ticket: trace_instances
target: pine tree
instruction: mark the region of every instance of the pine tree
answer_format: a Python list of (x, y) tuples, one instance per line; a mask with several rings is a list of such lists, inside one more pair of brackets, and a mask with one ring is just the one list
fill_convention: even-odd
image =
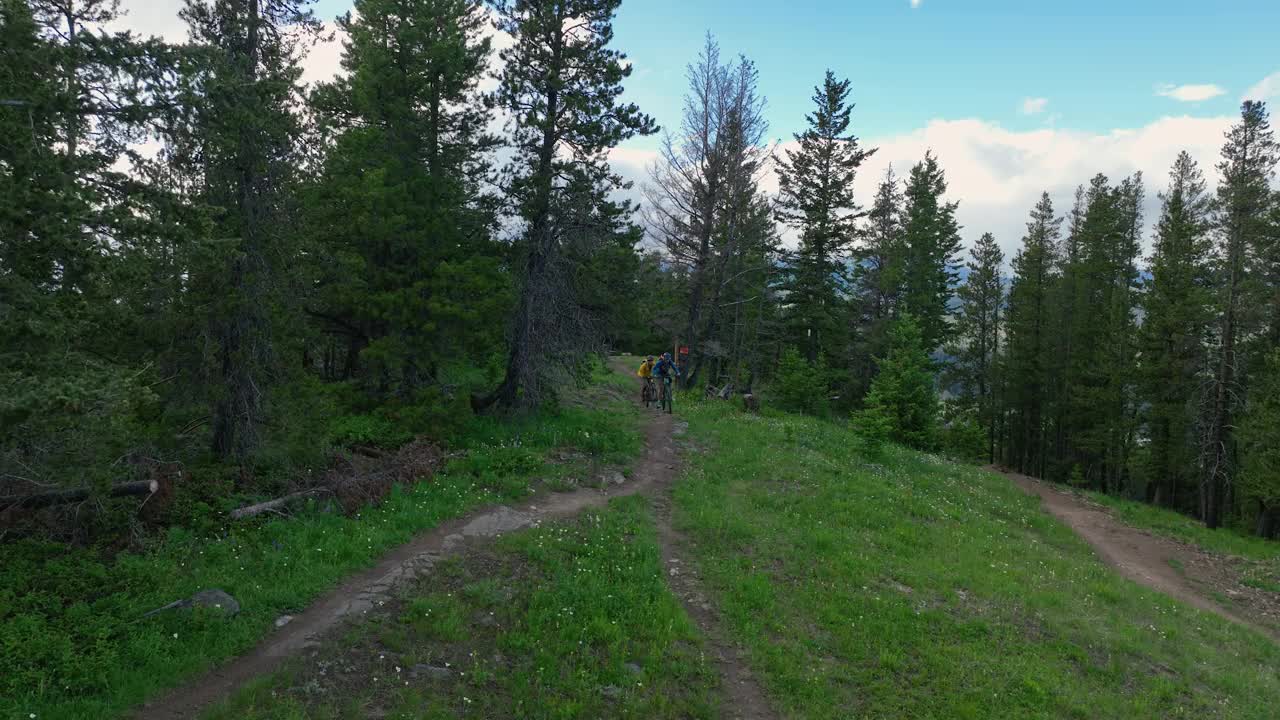
[(287, 277), (289, 185), (293, 182), (300, 123), (290, 109), (297, 98), (300, 55), (320, 28), (307, 7), (310, 0), (188, 0), (181, 16), (189, 23), (192, 40), (199, 45), (203, 62), (192, 82), (193, 137), (201, 175), (202, 203), (211, 209), (216, 256), (197, 283), (210, 302), (210, 338), (216, 348), (212, 448), (216, 457), (248, 461), (258, 448), (270, 388), (278, 383), (280, 366), (272, 325), (281, 302), (280, 282)]
[(561, 266), (561, 246), (570, 212), (568, 187), (576, 190), (571, 202), (583, 203), (583, 188), (590, 188), (596, 203), (605, 203), (607, 195), (625, 184), (608, 166), (607, 152), (625, 139), (657, 131), (653, 121), (633, 104), (621, 104), (622, 82), (632, 72), (624, 54), (609, 47), (613, 39), (612, 21), (621, 0), (504, 0), (496, 4), (500, 28), (514, 37), (514, 45), (503, 51), (498, 99), (512, 114), (512, 141), (516, 155), (509, 169), (508, 200), (523, 224), (519, 245), (523, 258), (520, 295), (513, 319), (505, 377), (493, 395), (476, 401), (481, 408), (496, 402), (509, 408), (522, 400), (534, 404), (551, 390), (546, 372), (582, 356), (587, 328), (582, 325)]
[(480, 186), (489, 179), (489, 153), (498, 140), (485, 132), (491, 114), (477, 87), (486, 69), (490, 49), (487, 14), (479, 0), (362, 0), (338, 24), (347, 34), (342, 63), (349, 74), (317, 89), (310, 98), (325, 128), (336, 135), (325, 160), (325, 172), (307, 205), (328, 262), (319, 280), (321, 306), (312, 312), (344, 335), (370, 365), (366, 378), (380, 389), (405, 394), (437, 381), (442, 362), (484, 363), (501, 343), (501, 315), (509, 295), (500, 276), (498, 250), (489, 236), (494, 217)]
[(1243, 503), (1255, 505), (1256, 517), (1255, 529), (1259, 536), (1271, 538), (1280, 533), (1280, 447), (1275, 440), (1280, 434), (1280, 350), (1274, 350), (1255, 377), (1239, 425), (1239, 438), (1242, 461), (1239, 484), (1239, 497)]
[(884, 428), (889, 439), (916, 449), (929, 450), (937, 445), (938, 401), (932, 362), (920, 328), (912, 316), (904, 314), (896, 320), (890, 332), (890, 348), (887, 354), (878, 360), (879, 371), (872, 383), (863, 408), (855, 417), (855, 426), (859, 428)]
[(790, 258), (790, 276), (786, 284), (788, 312), (792, 338), (802, 349), (809, 362), (842, 358), (845, 350), (847, 275), (845, 261), (856, 232), (856, 223), (862, 213), (853, 196), (853, 185), (858, 167), (875, 151), (860, 149), (857, 138), (849, 130), (852, 105), (849, 101), (850, 83), (828, 70), (822, 86), (814, 90), (815, 111), (805, 117), (810, 127), (794, 137), (799, 148), (787, 152), (777, 169), (779, 184), (777, 219), (799, 231), (799, 246)]
[(1199, 499), (1200, 518), (1212, 529), (1222, 524), (1228, 488), (1234, 477), (1235, 440), (1233, 430), (1242, 391), (1241, 341), (1257, 328), (1256, 310), (1259, 306), (1253, 263), (1268, 234), (1266, 211), (1272, 198), (1269, 182), (1277, 162), (1278, 151), (1264, 103), (1245, 101), (1239, 122), (1229, 130), (1218, 167), (1222, 180), (1217, 190), (1216, 247), (1219, 296), (1217, 300), (1218, 327), (1217, 344), (1212, 362), (1214, 375), (1206, 405)]
[(1042, 469), (1042, 476), (1057, 481), (1069, 481), (1076, 476), (1083, 477), (1083, 472), (1070, 456), (1070, 427), (1068, 421), (1072, 388), (1069, 383), (1074, 371), (1074, 359), (1077, 351), (1075, 334), (1077, 318), (1088, 315), (1090, 309), (1084, 302), (1082, 285), (1081, 242), (1089, 194), (1083, 186), (1077, 186), (1069, 215), (1068, 230), (1055, 259), (1056, 278), (1050, 293), (1050, 338), (1051, 356), (1046, 368), (1044, 395), (1050, 447)]
[(971, 249), (967, 279), (957, 292), (961, 303), (957, 316), (950, 353), (957, 358), (950, 374), (963, 388), (966, 403), (976, 408), (979, 422), (986, 429), (989, 461), (995, 462), (997, 365), (1001, 334), (1001, 320), (1004, 303), (1004, 289), (1001, 274), (1004, 256), (992, 233), (984, 233)]
[(1136, 419), (1135, 301), (1138, 277), (1136, 264), (1141, 232), (1142, 185), (1140, 175), (1125, 179), (1119, 186), (1112, 186), (1104, 175), (1095, 176), (1086, 194), (1084, 214), (1073, 236), (1075, 258), (1064, 271), (1074, 283), (1070, 332), (1073, 351), (1063, 376), (1063, 432), (1067, 438), (1066, 465), (1080, 464), (1086, 481), (1095, 488), (1118, 492), (1126, 481)]
[(947, 186), (944, 173), (935, 156), (927, 152), (924, 160), (913, 167), (906, 185), (903, 230), (902, 308), (917, 318), (926, 347), (932, 350), (939, 346), (947, 334), (949, 307), (958, 277), (957, 265), (961, 244), (958, 225), (955, 219), (957, 203), (943, 201)]
[(1211, 321), (1210, 224), (1211, 201), (1201, 170), (1185, 150), (1177, 158), (1170, 173), (1170, 184), (1162, 199), (1162, 212), (1155, 229), (1154, 250), (1149, 262), (1151, 275), (1142, 300), (1144, 316), (1139, 335), (1143, 397), (1146, 401), (1145, 422), (1149, 442), (1147, 475), (1153, 486), (1149, 495), (1153, 502), (1170, 507), (1191, 509), (1183, 492), (1194, 485), (1197, 450), (1192, 428), (1195, 410), (1194, 401), (1207, 364), (1206, 345)]
[(878, 186), (874, 202), (869, 212), (863, 243), (855, 252), (855, 264), (853, 276), (853, 324), (854, 342), (850, 364), (850, 395), (857, 401), (864, 396), (874, 375), (875, 358), (883, 355), (887, 350), (888, 330), (900, 298), (904, 257), (902, 230), (903, 197), (899, 181), (890, 166)]
[(788, 411), (818, 415), (824, 414), (827, 407), (827, 369), (821, 358), (812, 363), (808, 361), (793, 347), (788, 347), (782, 353), (772, 386), (773, 392), (780, 407)]
[(1007, 332), (1004, 385), (1010, 416), (1010, 436), (1007, 443), (1006, 461), (1022, 472), (1043, 475), (1047, 448), (1046, 422), (1048, 370), (1051, 362), (1053, 306), (1051, 300), (1056, 279), (1055, 262), (1062, 219), (1055, 216), (1051, 199), (1045, 192), (1032, 211), (1023, 244), (1012, 263), (1013, 275), (1009, 296), (1006, 324)]
[(120, 456), (142, 433), (137, 414), (155, 398), (148, 386), (156, 380), (152, 349), (132, 337), (140, 316), (138, 281), (148, 276), (136, 250), (154, 230), (147, 190), (118, 167), (129, 143), (142, 138), (144, 125), (158, 114), (145, 95), (157, 91), (157, 75), (170, 69), (167, 48), (104, 28), (119, 15), (110, 1), (0, 0), (0, 229), (0, 387), (0, 484), (19, 477), (82, 487), (102, 478), (116, 478), (129, 471), (119, 463), (102, 462)]

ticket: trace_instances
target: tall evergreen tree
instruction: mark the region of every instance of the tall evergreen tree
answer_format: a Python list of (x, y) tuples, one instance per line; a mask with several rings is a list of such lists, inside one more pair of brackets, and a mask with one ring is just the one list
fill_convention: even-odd
[(992, 233), (984, 233), (971, 249), (966, 282), (958, 290), (960, 304), (950, 351), (956, 360), (950, 375), (963, 389), (966, 401), (977, 409), (979, 421), (987, 431), (989, 461), (995, 462), (996, 426), (999, 402), (995, 396), (997, 384), (997, 364), (1000, 345), (1002, 312), (1004, 304), (1004, 287), (1001, 275), (1004, 256)]
[(904, 201), (900, 182), (890, 165), (879, 184), (863, 235), (863, 243), (856, 249), (853, 276), (853, 345), (850, 362), (850, 394), (853, 400), (860, 400), (868, 389), (875, 370), (875, 358), (883, 355), (887, 350), (888, 329), (900, 298), (901, 278), (905, 259), (902, 232), (903, 210)]
[(932, 350), (937, 348), (946, 336), (951, 302), (958, 277), (957, 269), (961, 242), (955, 215), (958, 203), (945, 201), (943, 197), (947, 189), (944, 172), (933, 153), (926, 153), (925, 159), (913, 166), (906, 184), (903, 229), (902, 307), (917, 318), (926, 347)]
[(1006, 444), (1006, 461), (1022, 472), (1043, 475), (1047, 448), (1046, 421), (1047, 390), (1046, 386), (1052, 351), (1051, 333), (1053, 313), (1052, 292), (1056, 278), (1055, 261), (1062, 219), (1055, 216), (1051, 199), (1045, 192), (1031, 213), (1022, 247), (1014, 257), (1012, 265), (1013, 272), (1006, 319), (1007, 334), (1004, 384), (1010, 416), (1010, 435)]
[(1206, 404), (1199, 499), (1200, 518), (1212, 529), (1222, 525), (1229, 488), (1234, 477), (1235, 439), (1233, 430), (1243, 389), (1242, 355), (1240, 345), (1246, 336), (1257, 329), (1258, 295), (1253, 263), (1269, 232), (1266, 212), (1271, 201), (1270, 179), (1277, 162), (1278, 152), (1265, 104), (1248, 100), (1242, 105), (1241, 120), (1229, 130), (1218, 167), (1222, 180), (1217, 190), (1216, 246), (1219, 296), (1217, 300), (1218, 328), (1215, 354), (1212, 360), (1214, 376)]
[(453, 359), (482, 365), (503, 341), (499, 330), (486, 334), (483, 328), (499, 328), (508, 295), (499, 272), (499, 255), (489, 233), (494, 221), (491, 203), (480, 192), (489, 175), (489, 153), (498, 140), (485, 132), (491, 114), (477, 87), (488, 64), (487, 15), (479, 0), (361, 0), (338, 24), (347, 34), (342, 63), (348, 74), (317, 89), (311, 97), (325, 127), (336, 135), (326, 159), (323, 177), (310, 201), (311, 219), (329, 262), (319, 280), (321, 307), (312, 311), (371, 363), (370, 382), (405, 394), (437, 381), (441, 363)]
[(515, 156), (508, 171), (507, 196), (522, 225), (519, 246), (523, 257), (520, 295), (512, 322), (509, 353), (504, 380), (492, 395), (478, 400), (479, 407), (497, 403), (510, 407), (521, 401), (536, 402), (549, 391), (547, 371), (581, 356), (588, 327), (584, 327), (563, 270), (561, 247), (573, 203), (607, 203), (607, 195), (625, 184), (608, 166), (607, 151), (628, 138), (657, 131), (653, 121), (633, 104), (621, 104), (622, 82), (632, 72), (624, 54), (609, 47), (613, 39), (612, 20), (622, 0), (503, 0), (495, 5), (499, 15), (498, 26), (514, 38), (514, 45), (502, 52), (503, 67), (497, 99), (511, 114), (511, 133)]
[(1194, 491), (1197, 444), (1192, 432), (1198, 391), (1207, 362), (1206, 348), (1211, 318), (1211, 202), (1201, 170), (1186, 151), (1179, 154), (1170, 172), (1169, 189), (1162, 195), (1162, 212), (1155, 229), (1154, 249), (1150, 261), (1150, 277), (1142, 300), (1143, 320), (1139, 336), (1141, 363), (1142, 395), (1146, 402), (1144, 417), (1149, 441), (1146, 472), (1150, 482), (1149, 500), (1168, 507), (1192, 509), (1186, 490)]
[(210, 208), (217, 257), (200, 282), (210, 301), (210, 338), (215, 348), (216, 381), (211, 446), (217, 457), (248, 461), (258, 447), (270, 388), (278, 382), (280, 365), (273, 338), (272, 320), (281, 304), (280, 284), (292, 255), (287, 249), (290, 197), (287, 189), (294, 180), (296, 143), (301, 133), (299, 121), (291, 109), (298, 96), (301, 54), (320, 29), (305, 0), (189, 0), (181, 14), (189, 24), (192, 41), (200, 46), (204, 62), (193, 82), (194, 135), (203, 191), (200, 201)]
[(794, 137), (799, 148), (789, 151), (777, 167), (779, 186), (776, 218), (799, 232), (799, 246), (790, 258), (789, 278), (785, 284), (792, 339), (803, 351), (809, 362), (842, 358), (845, 351), (847, 272), (845, 264), (861, 211), (853, 196), (853, 185), (858, 167), (875, 151), (860, 148), (856, 136), (849, 132), (852, 105), (849, 101), (850, 83), (828, 70), (821, 87), (816, 87), (812, 99), (816, 109), (806, 117), (809, 127)]
[(1256, 519), (1255, 530), (1259, 536), (1271, 538), (1280, 533), (1280, 447), (1275, 440), (1280, 434), (1280, 350), (1273, 350), (1254, 377), (1247, 405), (1243, 411), (1239, 428), (1242, 462), (1239, 484), (1239, 496), (1247, 512), (1254, 512)]
[(126, 470), (101, 461), (104, 456), (119, 457), (140, 430), (137, 412), (152, 405), (149, 385), (156, 381), (152, 348), (131, 340), (140, 316), (138, 281), (147, 277), (136, 251), (153, 231), (146, 188), (120, 168), (129, 144), (142, 138), (145, 125), (158, 114), (150, 98), (172, 58), (168, 47), (105, 28), (118, 17), (115, 3), (107, 1), (2, 0), (0, 10), (0, 199), (0, 384), (6, 389), (0, 402), (0, 483), (17, 477), (82, 486), (103, 476), (117, 477)]
[(1086, 195), (1084, 214), (1072, 239), (1076, 256), (1066, 270), (1073, 284), (1073, 315), (1069, 329), (1073, 351), (1063, 379), (1065, 394), (1059, 401), (1065, 403), (1063, 431), (1070, 440), (1061, 472), (1078, 469), (1086, 481), (1100, 489), (1119, 491), (1127, 476), (1128, 454), (1132, 447), (1135, 422), (1135, 326), (1134, 299), (1138, 276), (1136, 264), (1141, 230), (1142, 185), (1140, 176), (1125, 179), (1119, 186), (1112, 186), (1104, 175), (1095, 176)]

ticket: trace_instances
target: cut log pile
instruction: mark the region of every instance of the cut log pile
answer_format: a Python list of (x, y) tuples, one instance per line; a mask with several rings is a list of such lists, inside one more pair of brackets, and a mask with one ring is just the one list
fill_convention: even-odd
[[(293, 491), (280, 497), (237, 508), (229, 513), (230, 520), (242, 520), (270, 513), (283, 513), (293, 504), (311, 498), (332, 497), (348, 514), (356, 512), (363, 506), (383, 500), (396, 483), (407, 484), (431, 478), (447, 457), (437, 445), (419, 438), (395, 451), (366, 447), (353, 448), (350, 455), (336, 457), (318, 484)], [(135, 496), (140, 498), (139, 512), (146, 519), (162, 514), (174, 495), (175, 486), (181, 484), (186, 476), (180, 464), (141, 459), (129, 463), (143, 466), (144, 479), (116, 484), (102, 490), (90, 487), (44, 489), (35, 483), (23, 482), (24, 487), (0, 496), (0, 518), (8, 522), (20, 517), (31, 518), (38, 511), (104, 497), (114, 498)], [(39, 491), (21, 493), (33, 485)]]

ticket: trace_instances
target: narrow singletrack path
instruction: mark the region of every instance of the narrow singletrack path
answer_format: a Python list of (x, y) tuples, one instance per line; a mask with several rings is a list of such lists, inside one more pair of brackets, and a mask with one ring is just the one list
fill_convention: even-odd
[[(646, 483), (653, 510), (667, 582), (705, 638), (710, 656), (714, 661), (721, 678), (722, 716), (728, 720), (772, 720), (780, 717), (755, 678), (740, 647), (730, 641), (714, 607), (708, 599), (693, 562), (685, 555), (688, 545), (672, 523), (672, 503), (670, 487), (679, 472), (680, 455), (675, 438), (684, 434), (688, 425), (676, 421), (673, 415), (655, 410), (656, 415), (648, 422), (647, 451), (635, 470), (635, 479)], [(630, 375), (634, 370), (615, 360), (612, 365), (617, 372)], [(636, 398), (640, 395), (642, 381), (637, 379)]]
[(1099, 556), (1126, 578), (1191, 605), (1257, 631), (1280, 642), (1280, 635), (1272, 624), (1280, 617), (1246, 617), (1235, 609), (1226, 607), (1213, 599), (1204, 588), (1216, 579), (1209, 577), (1215, 564), (1214, 557), (1197, 548), (1126, 525), (1101, 506), (1090, 503), (1056, 488), (1050, 483), (992, 466), (987, 468), (1006, 476), (1027, 494), (1039, 497), (1045, 510), (1071, 528), (1094, 549)]
[[(546, 522), (568, 518), (591, 508), (603, 507), (613, 498), (643, 493), (653, 499), (664, 565), (670, 570), (669, 583), (705, 636), (722, 677), (724, 717), (736, 720), (767, 720), (776, 717), (738, 650), (726, 640), (715, 614), (701, 590), (699, 581), (679, 555), (681, 542), (670, 521), (669, 487), (677, 472), (679, 454), (674, 435), (682, 429), (669, 414), (653, 414), (645, 423), (646, 449), (626, 483), (603, 490), (586, 489), (537, 497), (520, 504), (487, 508), (445, 523), (388, 553), (375, 566), (354, 575), (317, 600), (282, 627), (273, 631), (248, 653), (232, 659), (134, 710), (133, 716), (139, 720), (167, 720), (194, 718), (251, 680), (277, 670), (285, 660), (320, 644), (321, 638), (344, 622), (361, 616), (392, 598), (396, 589), (430, 572), (439, 561), (465, 552), (472, 543)], [(615, 362), (614, 368), (629, 375), (630, 370)]]

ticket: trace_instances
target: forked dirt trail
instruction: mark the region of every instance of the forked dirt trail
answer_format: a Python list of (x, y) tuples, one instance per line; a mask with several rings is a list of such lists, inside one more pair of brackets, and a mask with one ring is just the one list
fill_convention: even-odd
[[(143, 720), (170, 720), (195, 717), (251, 680), (277, 670), (285, 660), (320, 644), (321, 638), (344, 622), (365, 614), (393, 597), (394, 590), (428, 573), (440, 561), (466, 552), (470, 544), (549, 521), (568, 518), (588, 509), (602, 507), (612, 498), (641, 494), (654, 497), (664, 563), (669, 569), (681, 566), (678, 537), (671, 527), (668, 489), (678, 468), (679, 454), (674, 436), (684, 428), (669, 415), (655, 415), (645, 425), (646, 450), (626, 482), (603, 490), (586, 489), (538, 497), (517, 505), (488, 508), (446, 523), (385, 555), (374, 567), (354, 575), (267, 636), (258, 646), (135, 710), (133, 717)], [(722, 674), (727, 719), (758, 720), (776, 717), (737, 651), (725, 641), (713, 611), (703, 596), (696, 576), (678, 570), (670, 572), (669, 583), (703, 632)]]
[[(1102, 507), (1088, 502), (1055, 488), (1049, 483), (994, 467), (989, 468), (1010, 478), (1023, 492), (1040, 498), (1044, 509), (1067, 525), (1092, 546), (1099, 556), (1126, 578), (1175, 598), (1204, 611), (1211, 612), (1280, 641), (1280, 616), (1276, 612), (1280, 598), (1269, 597), (1270, 593), (1240, 584), (1230, 571), (1225, 560), (1197, 548), (1126, 525)], [(1238, 607), (1227, 607), (1212, 598), (1210, 590), (1220, 591), (1239, 603)]]

